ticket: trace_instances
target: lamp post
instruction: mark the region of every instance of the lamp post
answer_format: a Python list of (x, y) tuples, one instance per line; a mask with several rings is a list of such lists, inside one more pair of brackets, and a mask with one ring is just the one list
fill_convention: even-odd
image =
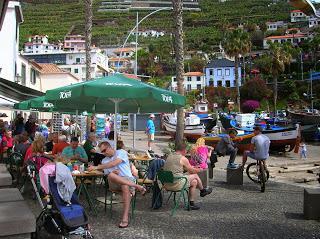
[[(117, 67), (117, 72), (119, 72), (120, 60), (122, 53), (122, 51), (125, 46), (126, 45), (129, 38), (134, 31), (136, 32), (135, 47), (135, 64), (134, 73), (136, 77), (138, 74), (138, 57), (137, 53), (138, 49), (137, 44), (138, 46), (138, 28), (140, 23), (150, 16), (160, 11), (173, 9), (170, 7), (165, 7), (156, 10), (148, 14), (139, 21), (139, 15), (137, 11), (136, 16), (136, 24), (134, 27), (129, 33), (124, 42), (120, 50)], [(133, 114), (133, 148), (135, 148), (135, 140), (136, 122), (136, 114)]]
[(310, 0), (289, 0), (289, 3), (294, 7), (300, 10), (307, 15), (312, 15), (312, 14), (319, 18), (320, 18), (320, 16), (315, 8), (313, 4)]
[(318, 62), (320, 62), (320, 60), (316, 61), (316, 62), (314, 66), (313, 71), (311, 69), (310, 78), (310, 94), (307, 94), (307, 96), (309, 96), (311, 100), (311, 106), (312, 114), (314, 113), (314, 109), (313, 94), (313, 77), (312, 73), (316, 72), (316, 67)]
[[(124, 42), (120, 50), (119, 58), (118, 59), (117, 72), (119, 72), (119, 66), (120, 60), (122, 53), (122, 51), (125, 46), (126, 45), (129, 38), (136, 29), (136, 34), (137, 32), (138, 34), (138, 30), (137, 29), (140, 23), (144, 21), (145, 19), (154, 14), (160, 11), (167, 10), (169, 10), (173, 8), (171, 7), (165, 7), (158, 9), (148, 14), (140, 20), (138, 18), (138, 14), (137, 12), (137, 17), (136, 24), (129, 33)], [(136, 45), (137, 46), (137, 43), (136, 41)], [(136, 50), (136, 54), (137, 54), (137, 52)], [(136, 39), (137, 41), (137, 36)], [(137, 51), (137, 48), (136, 46), (136, 48)]]

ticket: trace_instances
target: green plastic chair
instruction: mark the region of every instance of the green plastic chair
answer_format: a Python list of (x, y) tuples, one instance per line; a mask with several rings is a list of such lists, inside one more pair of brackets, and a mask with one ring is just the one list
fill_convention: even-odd
[[(161, 182), (161, 186), (160, 190), (162, 191), (164, 189), (169, 192), (171, 192), (168, 199), (168, 202), (173, 193), (174, 202), (174, 206), (171, 211), (171, 216), (173, 216), (177, 208), (180, 203), (181, 199), (183, 199), (184, 205), (186, 209), (190, 210), (190, 206), (188, 194), (189, 194), (189, 189), (187, 186), (188, 179), (184, 176), (174, 176), (172, 172), (171, 171), (159, 170), (157, 174), (157, 180)], [(173, 183), (179, 181), (177, 180), (182, 180), (184, 181), (183, 185), (180, 190), (175, 191), (167, 189), (166, 186), (167, 183)], [(176, 194), (180, 193), (177, 201), (176, 197)], [(160, 195), (159, 193), (157, 200), (158, 200)], [(186, 198), (185, 196), (186, 193)]]

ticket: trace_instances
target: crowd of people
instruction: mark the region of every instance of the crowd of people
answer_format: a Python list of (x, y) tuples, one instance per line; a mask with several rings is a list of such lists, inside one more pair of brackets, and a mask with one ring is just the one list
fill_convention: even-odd
[[(88, 171), (93, 171), (98, 170), (102, 171), (107, 175), (109, 188), (121, 191), (123, 200), (123, 212), (121, 221), (118, 227), (123, 228), (129, 226), (129, 210), (131, 198), (137, 190), (145, 195), (146, 189), (142, 186), (137, 184), (138, 172), (134, 164), (129, 161), (128, 154), (121, 139), (117, 139), (117, 146), (115, 150), (114, 132), (109, 129), (105, 134), (109, 136), (98, 144), (95, 132), (89, 132), (87, 139), (83, 145), (79, 142), (79, 138), (77, 132), (79, 132), (78, 126), (74, 120), (65, 121), (64, 128), (60, 133), (54, 132), (50, 132), (50, 123), (44, 120), (37, 124), (35, 119), (31, 116), (25, 124), (21, 115), (18, 115), (11, 127), (0, 121), (1, 149), (1, 155), (13, 152), (19, 153), (23, 159), (24, 164), (34, 157), (43, 157), (47, 159), (43, 161), (45, 163), (56, 160), (67, 164), (71, 161), (79, 165), (91, 162), (88, 166)], [(230, 155), (230, 159), (228, 165), (231, 168), (235, 167), (235, 157), (237, 153), (237, 144), (232, 140), (236, 135), (235, 130), (230, 130), (228, 134), (219, 142), (215, 149), (205, 145), (205, 141), (201, 138), (194, 144), (189, 153), (190, 157), (186, 158), (187, 152), (186, 145), (183, 143), (177, 146), (174, 151), (167, 156), (161, 165), (162, 170), (171, 171), (175, 177), (186, 177), (189, 194), (190, 210), (197, 210), (201, 208), (196, 204), (196, 190), (199, 189), (199, 196), (202, 197), (209, 195), (213, 190), (200, 177), (202, 172), (207, 172), (208, 164), (213, 155)], [(261, 127), (255, 127), (254, 131), (255, 137), (252, 138), (250, 150), (244, 152), (243, 161), (240, 167), (243, 167), (248, 157), (256, 159), (265, 160), (268, 158), (268, 154), (270, 142), (268, 138), (261, 134)], [(148, 150), (151, 151), (152, 142), (154, 139), (154, 128), (153, 121), (154, 115), (150, 115), (146, 130), (148, 137)], [(177, 191), (182, 187), (183, 181), (179, 179), (171, 183), (167, 183), (165, 186), (167, 190)]]

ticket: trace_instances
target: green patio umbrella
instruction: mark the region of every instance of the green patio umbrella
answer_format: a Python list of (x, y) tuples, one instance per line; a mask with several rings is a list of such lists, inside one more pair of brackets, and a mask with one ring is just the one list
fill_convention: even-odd
[[(117, 117), (117, 113), (140, 113), (163, 112), (174, 112), (176, 109), (185, 105), (185, 97), (178, 94), (129, 78), (121, 74), (117, 74), (115, 75), (96, 79), (91, 81), (83, 82), (47, 91), (46, 94), (46, 100), (53, 103), (58, 108), (63, 107), (72, 107), (77, 110), (90, 111), (98, 113), (115, 113), (115, 117)], [(115, 139), (116, 137), (116, 123), (115, 125)]]
[(46, 111), (51, 112), (54, 107), (55, 106), (51, 103), (47, 102), (46, 103), (45, 96), (40, 96), (42, 97), (38, 97), (34, 98), (14, 104), (14, 109), (25, 110), (29, 110)]
[(58, 108), (68, 108), (72, 107), (74, 109), (92, 111), (98, 113), (113, 113), (116, 104), (118, 104), (117, 112), (122, 113), (133, 113), (170, 112), (174, 112), (176, 109), (185, 105), (185, 97), (175, 93), (129, 78), (121, 74), (115, 74), (117, 75), (100, 78), (94, 80), (71, 85), (46, 91), (46, 100), (53, 103)]

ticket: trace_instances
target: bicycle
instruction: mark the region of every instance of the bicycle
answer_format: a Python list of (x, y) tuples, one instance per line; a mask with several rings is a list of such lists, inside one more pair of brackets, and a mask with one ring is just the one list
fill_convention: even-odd
[(269, 171), (265, 169), (264, 165), (263, 160), (256, 160), (256, 162), (255, 163), (251, 163), (247, 166), (246, 171), (246, 173), (250, 180), (251, 180), (255, 183), (256, 183), (260, 184), (261, 188), (261, 192), (265, 192), (265, 185), (269, 178)]

